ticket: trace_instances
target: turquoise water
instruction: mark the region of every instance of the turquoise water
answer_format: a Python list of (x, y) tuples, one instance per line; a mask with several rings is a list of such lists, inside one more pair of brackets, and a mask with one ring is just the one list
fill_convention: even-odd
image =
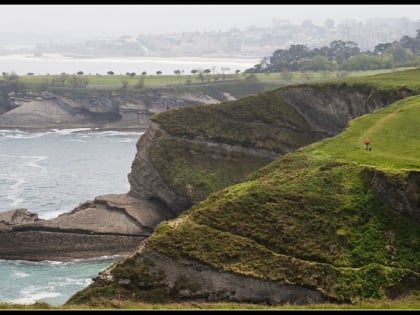
[[(37, 213), (42, 220), (55, 217), (62, 213), (70, 211), (81, 203), (93, 199), (98, 195), (129, 192), (128, 176), (136, 151), (136, 143), (142, 133), (109, 131), (97, 132), (85, 128), (81, 129), (53, 130), (47, 132), (31, 133), (13, 130), (0, 130), (0, 211), (23, 208)], [(0, 260), (0, 301), (6, 302), (31, 304), (37, 301), (43, 301), (56, 305), (62, 304), (72, 295), (89, 284), (99, 271), (107, 267), (120, 257), (98, 257), (97, 259), (77, 260), (70, 262), (57, 262), (51, 261), (37, 262)]]

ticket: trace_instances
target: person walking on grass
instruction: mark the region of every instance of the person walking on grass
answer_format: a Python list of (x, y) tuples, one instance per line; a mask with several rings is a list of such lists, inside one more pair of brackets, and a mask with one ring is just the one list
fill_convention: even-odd
[(364, 141), (365, 149), (368, 150), (369, 150), (370, 141), (367, 137)]

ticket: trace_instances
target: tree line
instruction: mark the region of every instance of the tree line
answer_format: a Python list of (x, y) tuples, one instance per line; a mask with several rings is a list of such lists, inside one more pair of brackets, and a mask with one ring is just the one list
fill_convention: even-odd
[(357, 43), (350, 41), (334, 40), (330, 45), (319, 48), (310, 49), (301, 44), (291, 45), (289, 49), (279, 49), (273, 52), (272, 56), (263, 58), (260, 63), (255, 65), (251, 68), (245, 71), (249, 73), (264, 73), (288, 71), (335, 71), (342, 70), (346, 71), (367, 70), (388, 69), (398, 67), (407, 67), (420, 65), (420, 29), (418, 29), (416, 37), (403, 36), (400, 40), (389, 43), (383, 43), (376, 45), (373, 51), (361, 52)]

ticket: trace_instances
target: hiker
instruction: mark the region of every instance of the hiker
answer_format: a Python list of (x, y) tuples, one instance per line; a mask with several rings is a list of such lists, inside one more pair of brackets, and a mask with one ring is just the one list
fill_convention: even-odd
[(366, 138), (364, 142), (365, 148), (367, 151), (369, 148), (369, 146), (370, 142), (368, 138)]

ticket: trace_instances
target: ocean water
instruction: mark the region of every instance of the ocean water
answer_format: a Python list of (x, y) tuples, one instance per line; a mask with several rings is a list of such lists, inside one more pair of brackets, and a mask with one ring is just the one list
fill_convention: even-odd
[[(47, 219), (55, 217), (62, 213), (70, 211), (83, 202), (94, 199), (98, 195), (129, 192), (129, 185), (127, 177), (136, 152), (136, 142), (142, 134), (136, 132), (96, 131), (84, 128), (31, 133), (14, 130), (0, 130), (0, 212), (17, 208), (26, 208), (32, 212), (36, 212), (41, 219)], [(0, 260), (0, 301), (14, 303), (32, 304), (36, 301), (44, 301), (54, 305), (62, 304), (75, 293), (88, 285), (99, 272), (121, 257), (99, 257), (94, 259), (65, 262), (46, 261), (37, 262)]]
[(242, 71), (251, 68), (261, 60), (254, 58), (211, 58), (189, 57), (173, 57), (169, 58), (149, 57), (118, 57), (96, 58), (73, 58), (60, 55), (48, 54), (41, 57), (35, 57), (28, 54), (0, 55), (0, 70), (7, 72), (14, 72), (20, 75), (25, 75), (29, 72), (36, 74), (59, 74), (63, 72), (73, 74), (82, 71), (86, 74), (106, 74), (109, 70), (113, 71), (117, 74), (124, 74), (128, 72), (135, 72), (139, 74), (145, 71), (149, 74), (154, 74), (158, 71), (162, 71), (163, 75), (175, 75), (174, 70), (180, 70), (189, 75), (192, 69), (211, 69), (218, 73), (223, 73), (222, 68), (227, 69), (224, 73), (233, 73), (238, 69)]

